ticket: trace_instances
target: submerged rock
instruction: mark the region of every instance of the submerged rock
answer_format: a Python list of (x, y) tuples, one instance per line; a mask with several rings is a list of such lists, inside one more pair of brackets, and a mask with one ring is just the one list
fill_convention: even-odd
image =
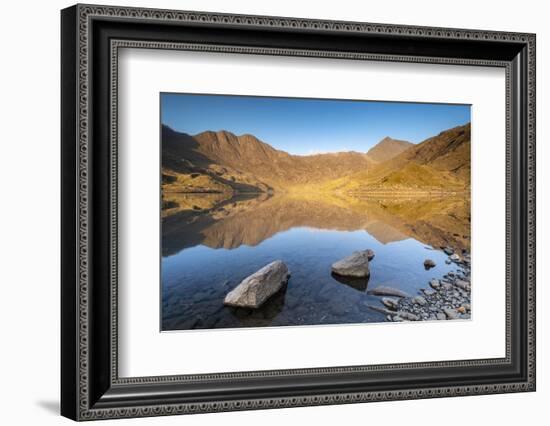
[(369, 249), (364, 251), (356, 251), (351, 255), (332, 264), (332, 272), (339, 275), (350, 277), (364, 278), (370, 276), (369, 263)]
[(370, 309), (374, 310), (374, 311), (382, 313), (386, 315), (395, 315), (396, 312), (383, 307), (369, 304), (364, 305), (366, 306)]
[(424, 262), (424, 266), (427, 270), (428, 269), (432, 268), (436, 266), (436, 264), (433, 260), (429, 259), (426, 259)]
[(379, 286), (367, 292), (368, 294), (384, 296), (393, 296), (405, 298), (403, 297), (408, 297), (410, 296), (406, 293), (398, 289), (390, 287), (383, 286)]
[(224, 304), (228, 306), (248, 308), (258, 308), (268, 299), (280, 290), (288, 280), (289, 276), (289, 272), (287, 267), (282, 261), (278, 260), (265, 266), (253, 274), (244, 279), (238, 286), (225, 296)]

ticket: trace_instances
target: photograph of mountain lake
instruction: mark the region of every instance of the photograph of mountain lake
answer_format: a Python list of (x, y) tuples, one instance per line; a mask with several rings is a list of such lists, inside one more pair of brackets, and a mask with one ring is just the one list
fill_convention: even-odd
[(161, 182), (161, 331), (206, 329), (378, 323), (382, 322), (468, 320), (471, 316), (470, 239), (470, 166), (471, 124), (470, 105), (223, 95), (160, 93)]

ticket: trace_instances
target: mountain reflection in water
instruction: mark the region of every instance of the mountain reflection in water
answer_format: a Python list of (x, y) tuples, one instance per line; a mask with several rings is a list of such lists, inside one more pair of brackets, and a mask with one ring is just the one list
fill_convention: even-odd
[[(384, 321), (384, 315), (365, 306), (379, 300), (367, 294), (367, 286), (389, 285), (414, 294), (433, 277), (438, 277), (456, 268), (445, 263), (447, 256), (439, 249), (446, 246), (470, 250), (470, 204), (464, 197), (410, 197), (364, 198), (311, 194), (254, 194), (231, 197), (225, 194), (172, 194), (166, 194), (162, 218), (162, 330), (173, 330), (235, 327), (359, 323)], [(288, 265), (291, 275), (288, 285), (259, 309), (253, 310), (229, 308), (223, 305), (224, 296), (244, 278), (275, 259), (281, 259)], [(369, 280), (349, 280), (331, 275), (330, 264), (356, 251), (372, 248), (377, 254), (370, 264), (371, 276)], [(429, 256), (438, 266), (428, 271), (424, 269), (423, 262)]]

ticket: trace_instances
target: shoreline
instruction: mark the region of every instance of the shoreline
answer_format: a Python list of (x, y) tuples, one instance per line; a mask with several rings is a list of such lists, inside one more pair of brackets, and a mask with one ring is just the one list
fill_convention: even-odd
[(380, 305), (367, 305), (371, 309), (384, 314), (386, 322), (418, 321), (453, 320), (460, 319), (467, 320), (471, 318), (471, 261), (469, 253), (463, 251), (459, 254), (452, 249), (446, 247), (443, 251), (449, 256), (445, 263), (454, 263), (457, 267), (457, 272), (449, 272), (438, 279), (433, 277), (424, 288), (420, 289), (416, 295), (401, 297), (377, 294), (380, 298)]

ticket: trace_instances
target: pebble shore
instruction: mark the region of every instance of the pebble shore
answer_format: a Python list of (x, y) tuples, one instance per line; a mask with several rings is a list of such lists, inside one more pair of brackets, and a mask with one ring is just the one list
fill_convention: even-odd
[(416, 295), (412, 296), (397, 297), (389, 291), (386, 296), (380, 289), (376, 289), (371, 293), (380, 296), (380, 305), (369, 305), (370, 308), (386, 315), (386, 321), (396, 322), (405, 321), (424, 321), (470, 319), (471, 311), (471, 261), (469, 253), (465, 251), (460, 252), (445, 246), (443, 250), (448, 256), (446, 263), (454, 263), (457, 267), (456, 272), (449, 272), (439, 279), (433, 278), (428, 282), (426, 287), (421, 289)]

